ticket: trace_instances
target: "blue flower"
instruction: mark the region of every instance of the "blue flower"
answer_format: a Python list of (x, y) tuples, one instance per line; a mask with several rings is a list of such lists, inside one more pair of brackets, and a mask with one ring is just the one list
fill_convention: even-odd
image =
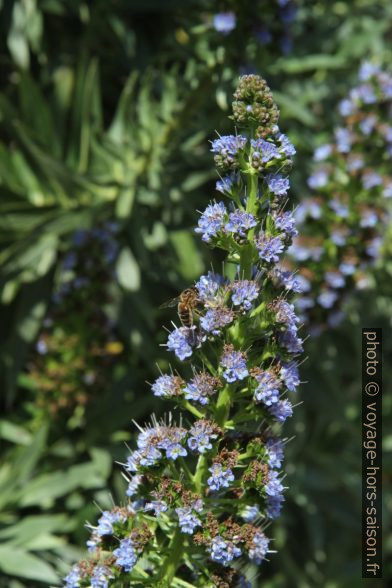
[(119, 547), (112, 552), (116, 559), (116, 564), (122, 567), (125, 572), (130, 572), (136, 564), (137, 560), (137, 555), (135, 551), (131, 538), (121, 539)]
[(181, 386), (182, 380), (178, 376), (170, 375), (163, 375), (158, 377), (152, 386), (152, 390), (154, 395), (158, 397), (169, 397), (178, 396), (181, 392)]
[(80, 588), (80, 583), (82, 580), (81, 571), (78, 565), (74, 565), (68, 574), (64, 579), (65, 585), (66, 588)]
[(193, 424), (189, 431), (190, 436), (188, 440), (188, 444), (189, 448), (193, 451), (198, 451), (199, 453), (203, 453), (208, 450), (212, 449), (211, 440), (216, 439), (218, 436), (217, 432), (215, 428), (211, 422), (203, 419), (200, 419)]
[(181, 444), (177, 443), (171, 443), (166, 449), (166, 457), (174, 461), (179, 457), (182, 457), (187, 455), (187, 451)]
[(281, 494), (273, 496), (268, 496), (267, 499), (266, 510), (266, 514), (267, 518), (272, 519), (276, 519), (280, 515), (283, 501), (284, 501), (284, 496)]
[(191, 507), (180, 507), (175, 509), (179, 519), (179, 524), (182, 532), (188, 534), (193, 534), (195, 528), (196, 528), (202, 524), (200, 519), (194, 513)]
[(343, 116), (347, 117), (354, 113), (356, 109), (356, 107), (354, 103), (351, 99), (344, 99), (340, 102), (339, 107), (339, 113)]
[(217, 535), (212, 539), (211, 546), (211, 559), (223, 565), (223, 566), (227, 566), (234, 558), (240, 557), (241, 553), (241, 549), (233, 544), (232, 542), (223, 539), (221, 536)]
[(247, 142), (247, 138), (239, 135), (229, 135), (220, 137), (212, 142), (211, 150), (215, 155), (215, 161), (218, 167), (225, 168), (233, 168), (237, 162), (237, 157), (240, 151), (243, 150)]
[(270, 406), (274, 403), (278, 403), (280, 392), (280, 383), (276, 376), (272, 372), (265, 370), (267, 371), (261, 371), (254, 374), (257, 381), (258, 385), (255, 391), (255, 397), (258, 402), (263, 402), (266, 406)]
[(284, 245), (279, 235), (274, 237), (263, 234), (260, 234), (256, 241), (256, 246), (259, 252), (259, 257), (270, 263), (279, 261), (280, 254), (284, 251)]
[(130, 497), (134, 496), (136, 494), (139, 487), (142, 481), (142, 476), (140, 475), (135, 475), (129, 480), (128, 487), (126, 493), (127, 496)]
[(300, 383), (300, 381), (297, 363), (292, 361), (293, 362), (286, 363), (281, 366), (280, 373), (280, 377), (284, 382), (288, 390), (295, 393), (297, 387)]
[(280, 174), (270, 174), (265, 177), (269, 190), (273, 193), (278, 196), (282, 196), (286, 195), (290, 187), (289, 179), (285, 177)]
[(289, 329), (279, 334), (279, 340), (280, 344), (286, 348), (289, 352), (294, 354), (299, 353), (303, 351), (302, 340), (298, 336), (297, 331), (293, 329)]
[(269, 412), (275, 417), (277, 421), (283, 423), (287, 418), (292, 416), (293, 412), (292, 404), (288, 400), (280, 400), (276, 403), (271, 405), (269, 408)]
[(296, 154), (296, 150), (294, 146), (285, 134), (281, 133), (277, 137), (280, 144), (279, 151), (281, 153), (282, 153), (288, 157), (292, 157)]
[(261, 169), (262, 165), (260, 164), (266, 163), (273, 159), (280, 159), (281, 155), (278, 150), (277, 146), (273, 143), (269, 141), (262, 139), (256, 139), (251, 141), (252, 149), (253, 147), (252, 160), (252, 165), (257, 169)]
[(183, 327), (177, 328), (169, 334), (167, 346), (169, 350), (174, 352), (178, 359), (182, 360), (182, 361), (191, 356), (193, 351), (192, 347), (199, 347), (204, 339), (200, 334), (196, 332), (196, 328), (194, 327)]
[(99, 565), (95, 567), (95, 568), (90, 580), (91, 588), (108, 588), (109, 584), (109, 580), (115, 578), (111, 571), (107, 566)]
[(339, 153), (348, 153), (351, 148), (353, 138), (351, 133), (348, 129), (342, 128), (337, 128), (335, 131), (335, 137), (337, 144), (336, 146)]
[(368, 115), (367, 117), (362, 120), (359, 124), (359, 126), (363, 134), (367, 136), (371, 134), (371, 133), (375, 127), (377, 120), (376, 116), (372, 115)]
[(261, 515), (259, 507), (256, 505), (246, 505), (242, 512), (240, 514), (244, 521), (248, 523), (251, 523), (258, 519)]
[(199, 403), (203, 405), (208, 404), (210, 397), (215, 394), (217, 387), (220, 383), (218, 379), (211, 376), (206, 372), (201, 372), (193, 377), (185, 387), (184, 390), (185, 398)]
[(202, 214), (198, 222), (198, 226), (195, 230), (196, 233), (202, 233), (202, 241), (208, 242), (224, 227), (224, 219), (227, 213), (224, 203), (220, 202), (208, 205), (204, 212)]
[(214, 463), (209, 469), (212, 475), (207, 479), (207, 483), (210, 489), (214, 491), (218, 491), (222, 488), (226, 488), (230, 486), (230, 482), (233, 482), (235, 478), (230, 468), (224, 469), (221, 463)]
[(201, 276), (199, 280), (195, 285), (198, 291), (199, 298), (204, 301), (208, 301), (214, 298), (220, 287), (224, 284), (225, 280), (223, 276), (210, 271), (206, 276)]
[(336, 301), (338, 297), (337, 293), (331, 290), (324, 290), (318, 295), (317, 300), (318, 302), (323, 308), (328, 309), (332, 307)]
[(159, 516), (162, 513), (167, 511), (168, 507), (168, 505), (162, 500), (156, 500), (151, 502), (150, 502), (145, 505), (144, 510), (145, 511), (153, 510), (155, 516)]
[(280, 481), (278, 472), (270, 470), (268, 474), (268, 480), (265, 486), (265, 490), (268, 496), (275, 496), (281, 494), (283, 490), (283, 486)]
[(315, 153), (314, 151), (313, 159), (316, 161), (323, 161), (329, 157), (331, 155), (332, 151), (332, 146), (329, 144), (325, 144), (316, 148)]
[(114, 533), (113, 524), (119, 522), (125, 522), (126, 518), (123, 513), (118, 512), (114, 511), (115, 512), (109, 511), (104, 511), (98, 521), (98, 526), (96, 530), (97, 534), (100, 536), (106, 535), (110, 535)]
[(291, 237), (298, 235), (298, 232), (296, 228), (296, 220), (291, 212), (286, 212), (278, 214), (274, 217), (275, 227)]
[(370, 62), (366, 61), (362, 63), (360, 67), (358, 76), (360, 81), (367, 81), (372, 77), (377, 74), (381, 72), (380, 67)]
[(213, 26), (216, 31), (225, 34), (227, 34), (234, 30), (236, 26), (236, 16), (234, 12), (221, 12), (223, 13), (218, 13), (213, 16)]
[(247, 280), (243, 280), (239, 281), (236, 281), (231, 284), (231, 297), (232, 301), (235, 306), (242, 306), (246, 310), (250, 310), (252, 307), (252, 302), (257, 299), (260, 289), (257, 283), (253, 281)]
[(237, 174), (233, 173), (223, 177), (219, 180), (216, 183), (216, 190), (224, 194), (226, 193), (230, 193), (235, 183), (239, 182), (238, 181)]
[(364, 228), (372, 227), (376, 226), (379, 220), (378, 214), (377, 213), (374, 209), (370, 208), (366, 208), (361, 211), (361, 213), (360, 226)]
[(341, 273), (337, 271), (329, 271), (325, 273), (325, 279), (328, 285), (333, 288), (341, 288), (345, 286), (345, 280)]
[(266, 451), (268, 458), (268, 464), (271, 469), (277, 469), (281, 468), (282, 463), (284, 456), (283, 448), (283, 444), (281, 440), (276, 438), (269, 438), (266, 443)]
[(328, 203), (330, 207), (339, 217), (343, 218), (347, 218), (349, 214), (349, 210), (347, 206), (340, 201), (336, 199), (332, 199)]
[(253, 215), (237, 208), (234, 212), (230, 213), (228, 222), (225, 225), (225, 230), (232, 233), (237, 234), (242, 237), (246, 236), (245, 232), (256, 226), (257, 223)]
[(223, 355), (222, 355), (220, 363), (223, 368), (225, 368), (223, 372), (223, 376), (227, 382), (231, 383), (238, 380), (241, 380), (248, 376), (248, 370), (246, 364), (246, 357), (241, 351), (237, 351), (230, 345), (225, 346)]
[(307, 182), (309, 187), (313, 189), (316, 189), (324, 187), (327, 184), (328, 180), (328, 174), (326, 170), (321, 168), (321, 169), (316, 170), (311, 176), (310, 175)]
[(217, 306), (208, 310), (206, 314), (200, 319), (200, 326), (206, 331), (215, 335), (219, 335), (222, 328), (226, 326), (232, 322), (234, 318), (234, 314), (233, 311), (226, 307), (222, 306)]
[(249, 557), (252, 561), (258, 565), (263, 561), (268, 551), (269, 543), (269, 539), (260, 531), (255, 533), (252, 541), (252, 545), (249, 550)]

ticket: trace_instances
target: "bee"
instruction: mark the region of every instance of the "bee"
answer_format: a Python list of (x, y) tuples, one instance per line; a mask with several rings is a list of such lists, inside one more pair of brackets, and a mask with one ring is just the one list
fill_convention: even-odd
[(195, 311), (200, 301), (196, 287), (191, 287), (186, 289), (177, 297), (172, 299), (165, 303), (160, 306), (160, 308), (166, 308), (173, 307), (177, 306), (177, 312), (182, 325), (182, 326), (187, 327), (191, 327), (193, 324), (193, 319)]

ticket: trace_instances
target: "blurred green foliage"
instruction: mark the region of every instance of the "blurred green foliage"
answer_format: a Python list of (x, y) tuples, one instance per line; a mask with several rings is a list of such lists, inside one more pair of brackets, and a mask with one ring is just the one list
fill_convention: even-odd
[[(282, 109), (281, 128), (290, 135), (298, 150), (294, 190), (299, 199), (305, 194), (312, 150), (328, 136), (333, 125), (336, 103), (355, 82), (359, 61), (372, 56), (387, 63), (392, 54), (386, 40), (392, 29), (392, 4), (387, 0), (297, 1), (298, 12), (292, 22), (284, 22), (277, 1), (221, 1), (219, 10), (234, 10), (238, 27), (226, 36), (213, 29), (212, 20), (216, 5), (212, 0), (125, 1), (3, 0), (0, 4), (0, 167), (1, 361), (2, 395), (0, 490), (0, 586), (9, 588), (54, 585), (84, 547), (84, 521), (94, 520), (98, 509), (123, 499), (124, 485), (114, 461), (125, 458), (123, 442), (132, 439), (131, 419), (147, 420), (157, 407), (144, 382), (156, 376), (156, 364), (167, 366), (161, 324), (170, 319), (157, 308), (210, 266), (209, 252), (200, 248), (191, 229), (199, 211), (213, 195), (214, 177), (208, 143), (213, 128), (226, 128), (229, 98), (239, 73), (255, 69), (267, 78)], [(303, 403), (286, 433), (297, 437), (288, 445), (287, 469), (290, 492), (283, 519), (274, 528), (279, 555), (273, 556), (254, 586), (352, 588), (360, 583), (359, 503), (360, 499), (360, 327), (365, 324), (389, 327), (392, 310), (390, 301), (392, 269), (388, 261), (376, 271), (377, 290), (362, 294), (352, 305), (349, 322), (339, 331), (307, 343), (309, 359), (304, 367)], [(91, 286), (57, 300), (65, 276), (64, 259), (76, 251), (75, 232), (83, 230), (89, 235), (109, 222), (116, 222), (116, 255), (109, 261), (85, 251), (84, 258), (93, 262), (94, 270), (76, 267), (73, 278), (89, 276)], [(55, 419), (43, 393), (46, 384), (56, 398), (79, 357), (80, 374), (90, 365), (106, 378), (87, 401), (58, 408)], [(96, 335), (88, 314), (92, 304), (100, 305), (114, 330)], [(93, 352), (96, 338), (104, 345), (119, 344), (109, 366)], [(384, 443), (386, 483), (390, 474), (391, 437)], [(36, 346), (52, 337), (55, 360)], [(87, 383), (78, 374), (72, 383), (83, 396)], [(272, 36), (267, 43), (260, 43), (260, 29), (268, 27)], [(389, 501), (384, 523), (387, 528), (392, 507)], [(112, 274), (105, 287), (101, 272)], [(386, 340), (385, 364), (392, 352)], [(385, 399), (386, 416), (391, 414), (390, 401)], [(392, 546), (387, 540), (383, 550), (390, 555)]]

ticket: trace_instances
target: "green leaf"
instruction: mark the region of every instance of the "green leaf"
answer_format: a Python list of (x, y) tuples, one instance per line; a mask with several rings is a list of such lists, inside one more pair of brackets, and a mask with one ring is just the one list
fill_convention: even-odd
[(10, 421), (4, 420), (0, 420), (0, 437), (14, 443), (22, 445), (27, 445), (31, 444), (32, 438), (31, 434), (25, 429), (15, 424)]
[(3, 572), (12, 576), (16, 576), (47, 583), (56, 583), (60, 580), (52, 567), (37, 557), (23, 550), (13, 546), (0, 546), (0, 568)]
[(121, 252), (118, 258), (116, 268), (119, 283), (127, 290), (133, 292), (140, 289), (141, 279), (140, 268), (133, 254), (127, 246)]

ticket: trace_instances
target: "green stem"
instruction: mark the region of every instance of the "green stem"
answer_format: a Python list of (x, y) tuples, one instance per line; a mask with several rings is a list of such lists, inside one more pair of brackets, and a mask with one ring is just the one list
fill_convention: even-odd
[(178, 527), (176, 529), (168, 547), (168, 554), (163, 563), (158, 579), (158, 585), (164, 588), (170, 588), (172, 585), (172, 581), (181, 562), (185, 546), (184, 536)]

